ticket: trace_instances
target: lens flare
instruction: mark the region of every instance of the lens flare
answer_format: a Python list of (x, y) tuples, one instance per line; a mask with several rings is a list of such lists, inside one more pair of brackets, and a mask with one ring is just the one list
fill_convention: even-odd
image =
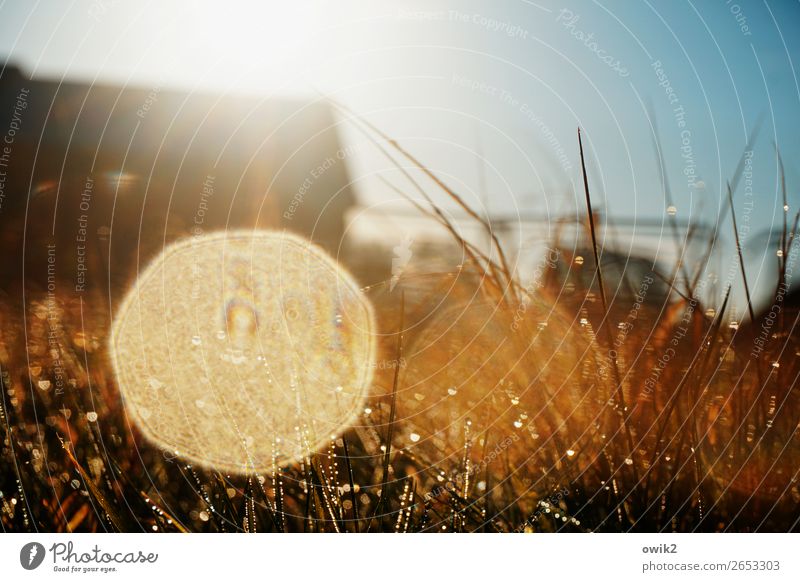
[(230, 472), (258, 471), (289, 464), (320, 447), (349, 425), (362, 408), (371, 382), (375, 347), (375, 324), (371, 305), (361, 292), (354, 279), (316, 246), (291, 234), (260, 231), (237, 231), (193, 236), (169, 247), (142, 273), (122, 304), (113, 324), (111, 352), (121, 393), (133, 422), (147, 438), (170, 452), (207, 467)]

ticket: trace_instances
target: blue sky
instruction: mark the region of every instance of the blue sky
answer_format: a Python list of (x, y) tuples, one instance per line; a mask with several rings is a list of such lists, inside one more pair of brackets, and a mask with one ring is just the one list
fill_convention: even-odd
[[(800, 62), (800, 3), (793, 1), (616, 2), (499, 0), (490, 2), (390, 1), (276, 3), (253, 8), (245, 3), (124, 3), (116, 0), (64, 1), (46, 0), (35, 2), (7, 1), (0, 4), (0, 54), (38, 76), (189, 89), (316, 97), (322, 92), (334, 96), (399, 139), (476, 204), (487, 204), (491, 213), (533, 213), (547, 217), (581, 210), (576, 128), (583, 127), (596, 202), (613, 216), (663, 218), (666, 212), (653, 145), (652, 123), (656, 121), (678, 219), (713, 223), (724, 198), (724, 190), (756, 121), (762, 119), (762, 131), (752, 157), (753, 230), (767, 229), (783, 221), (773, 144), (778, 145), (786, 164), (792, 217), (800, 202), (795, 190), (800, 178), (800, 90), (794, 65)], [(362, 149), (350, 162), (363, 201), (382, 204), (392, 195), (374, 175), (387, 166), (380, 158)], [(736, 192), (737, 207), (741, 212), (745, 193)], [(356, 144), (359, 136), (349, 131), (347, 138)], [(727, 235), (730, 224), (719, 225)]]

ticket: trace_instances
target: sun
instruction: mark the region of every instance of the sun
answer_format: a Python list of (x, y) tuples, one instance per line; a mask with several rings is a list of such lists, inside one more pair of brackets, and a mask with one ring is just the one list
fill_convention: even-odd
[(363, 406), (371, 383), (376, 337), (373, 309), (353, 278), (317, 246), (285, 232), (235, 231), (193, 236), (167, 247), (140, 276), (121, 305), (112, 327), (111, 354), (118, 382), (130, 418), (146, 437), (159, 446), (194, 463), (228, 472), (262, 471), (289, 464), (322, 447), (351, 424)]

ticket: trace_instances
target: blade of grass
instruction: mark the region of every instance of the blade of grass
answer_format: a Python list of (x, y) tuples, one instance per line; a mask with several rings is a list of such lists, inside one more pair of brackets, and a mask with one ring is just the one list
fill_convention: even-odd
[(755, 325), (756, 322), (752, 304), (750, 290), (747, 278), (739, 234), (737, 224), (735, 210), (733, 204), (732, 190), (729, 182), (727, 186), (728, 199), (732, 218), (732, 222), (735, 238), (736, 248), (742, 276), (746, 297), (748, 310), (752, 325)]
[(520, 299), (515, 293), (515, 288), (512, 283), (513, 278), (501, 244), (493, 230), (486, 220), (482, 217), (439, 177), (412, 154), (374, 125), (368, 121), (355, 115), (349, 108), (334, 100), (329, 98), (334, 107), (347, 114), (358, 122), (383, 139), (403, 157), (409, 161), (429, 178), (472, 218), (480, 224), (491, 238), (493, 244), (497, 251), (501, 269), (506, 279), (507, 286), (515, 296), (516, 301)]
[[(578, 129), (578, 138), (582, 172), (589, 224), (597, 277), (604, 314), (602, 326), (605, 330), (609, 347), (614, 345), (609, 322), (610, 314), (604, 286), (595, 226), (590, 192), (589, 187), (580, 127)], [(627, 440), (629, 454), (627, 458), (633, 459), (634, 451), (633, 438), (628, 423), (625, 418), (625, 413), (628, 412), (615, 352), (611, 357), (612, 361), (612, 367), (615, 377), (617, 402), (622, 411), (622, 415), (618, 415), (618, 420), (621, 424)], [(631, 468), (638, 483), (638, 471), (634, 463)]]
[(355, 489), (355, 484), (354, 475), (346, 434), (343, 434), (342, 437), (344, 454), (350, 491), (349, 491), (351, 500), (353, 517), (353, 525), (357, 534), (360, 530), (359, 522), (360, 524), (359, 516), (358, 501)]
[[(651, 120), (653, 144), (658, 160), (659, 177), (662, 188), (665, 201), (668, 207), (674, 206), (671, 190), (668, 177), (665, 171), (665, 162), (660, 142), (658, 127), (653, 113), (649, 111), (648, 116)], [(690, 279), (686, 267), (684, 259), (686, 245), (681, 242), (675, 215), (668, 212), (667, 217), (672, 233), (678, 258), (678, 265), (686, 287), (687, 293), (692, 294), (690, 288)]]
[[(381, 519), (381, 512), (385, 506), (388, 490), (391, 455), (391, 451), (396, 413), (400, 366), (395, 366), (393, 377), (393, 382), (390, 407), (390, 415), (388, 424), (385, 449), (383, 458), (382, 475), (380, 490), (380, 496), (374, 512), (366, 531), (370, 531), (372, 523), (375, 518)], [(400, 310), (400, 317), (395, 356), (395, 361), (398, 362), (402, 361), (403, 348), (403, 335), (405, 315), (405, 293), (401, 291)]]

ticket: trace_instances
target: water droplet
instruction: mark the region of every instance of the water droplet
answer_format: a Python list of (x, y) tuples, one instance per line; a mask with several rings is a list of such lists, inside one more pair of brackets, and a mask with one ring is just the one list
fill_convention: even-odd
[(633, 465), (633, 459), (631, 458), (626, 458), (624, 462), (625, 462), (626, 465)]
[(567, 456), (570, 457), (574, 456), (575, 455), (575, 451), (572, 449), (568, 449), (566, 452)]
[(675, 216), (677, 212), (677, 208), (676, 207), (671, 205), (667, 209), (667, 213), (671, 216)]
[(783, 256), (783, 252), (782, 249), (778, 249), (776, 252), (776, 254), (778, 257), (782, 257)]
[(194, 346), (198, 346), (201, 345), (202, 341), (200, 336), (198, 335), (196, 335), (192, 337), (191, 342)]
[(579, 265), (583, 265), (584, 263), (584, 259), (582, 256), (578, 255), (579, 256), (576, 256), (574, 260), (575, 264)]
[(92, 411), (92, 412), (87, 413), (87, 420), (90, 422), (96, 422), (98, 418), (98, 417), (97, 413)]
[(451, 387), (447, 389), (448, 395), (453, 396), (457, 394), (457, 391), (455, 387)]
[(343, 392), (344, 389), (343, 386), (336, 386), (335, 389), (336, 392), (339, 393)]
[(524, 424), (520, 421), (518, 420), (513, 423), (516, 428), (521, 428), (523, 425)]
[(420, 439), (420, 435), (416, 433), (411, 433), (409, 436), (410, 440), (413, 442), (418, 442)]

